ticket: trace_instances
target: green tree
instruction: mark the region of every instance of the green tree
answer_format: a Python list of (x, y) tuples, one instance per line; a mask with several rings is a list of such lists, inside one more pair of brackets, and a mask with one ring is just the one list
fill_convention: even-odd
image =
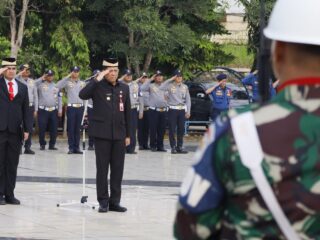
[(226, 62), (229, 58), (221, 50), (220, 46), (211, 42), (209, 36), (225, 32), (219, 21), (223, 12), (217, 10), (219, 5), (215, 0), (191, 1), (174, 0), (176, 1), (152, 0), (148, 1), (136, 0), (105, 1), (101, 0), (94, 0), (86, 4), (88, 11), (82, 18), (90, 44), (90, 48), (93, 53), (93, 58), (100, 59), (104, 56), (99, 56), (99, 52), (120, 57), (127, 67), (135, 69), (136, 74), (139, 75), (141, 70), (148, 71), (150, 67), (161, 65), (169, 71), (173, 68), (180, 67), (188, 71), (202, 69), (209, 69), (220, 61)]
[[(238, 0), (240, 3), (244, 5), (245, 9), (245, 18), (248, 23), (248, 39), (249, 37), (248, 46), (248, 50), (249, 52), (254, 54), (255, 55), (255, 59), (257, 59), (257, 54), (259, 50), (260, 42), (260, 0)], [(265, 18), (267, 22), (269, 18), (274, 5), (276, 0), (265, 0)], [(255, 62), (254, 65), (256, 64)]]

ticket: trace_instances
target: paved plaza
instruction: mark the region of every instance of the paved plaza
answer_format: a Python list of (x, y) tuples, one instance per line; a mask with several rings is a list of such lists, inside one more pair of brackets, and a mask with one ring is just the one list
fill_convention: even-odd
[[(184, 144), (190, 152), (185, 155), (171, 155), (167, 145), (168, 153), (163, 153), (144, 151), (140, 151), (135, 155), (126, 155), (122, 197), (122, 204), (129, 209), (126, 213), (109, 212), (102, 214), (89, 207), (79, 204), (68, 206), (56, 207), (57, 203), (75, 200), (79, 202), (82, 195), (82, 155), (67, 155), (67, 140), (59, 140), (57, 146), (59, 151), (40, 151), (38, 145), (34, 144), (35, 155), (22, 155), (20, 159), (17, 184), (15, 192), (17, 198), (21, 200), (21, 206), (5, 205), (0, 207), (0, 239), (116, 239), (172, 239), (172, 228), (177, 198), (180, 184), (185, 175), (187, 168), (193, 163), (193, 155), (199, 140), (190, 139)], [(89, 202), (96, 202), (95, 171), (95, 156), (93, 151), (86, 151), (86, 163), (87, 179), (86, 190)]]

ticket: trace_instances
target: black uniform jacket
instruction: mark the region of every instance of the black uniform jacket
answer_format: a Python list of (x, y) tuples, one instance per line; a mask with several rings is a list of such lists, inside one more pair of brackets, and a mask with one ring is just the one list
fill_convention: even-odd
[(32, 123), (31, 119), (32, 117), (29, 111), (29, 105), (28, 90), (27, 88), (28, 87), (16, 80), (18, 87), (18, 94), (14, 97), (13, 101), (10, 101), (9, 96), (8, 88), (6, 84), (5, 80), (2, 76), (0, 79), (0, 131), (4, 131), (7, 130), (11, 133), (17, 134), (21, 134), (22, 131), (31, 133)]
[(84, 100), (92, 98), (93, 104), (93, 111), (91, 121), (89, 124), (89, 135), (93, 137), (111, 140), (123, 140), (127, 137), (129, 137), (130, 121), (130, 113), (131, 107), (130, 100), (129, 87), (123, 83), (117, 82), (115, 87), (104, 79), (99, 82), (93, 79), (79, 92), (79, 97)]

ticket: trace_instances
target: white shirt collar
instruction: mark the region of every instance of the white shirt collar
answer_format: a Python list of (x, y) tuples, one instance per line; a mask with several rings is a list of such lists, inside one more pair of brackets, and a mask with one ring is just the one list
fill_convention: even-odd
[[(17, 85), (16, 80), (14, 78), (11, 82), (14, 84), (12, 85)], [(10, 81), (5, 78), (4, 78), (6, 82), (6, 84), (7, 86)]]

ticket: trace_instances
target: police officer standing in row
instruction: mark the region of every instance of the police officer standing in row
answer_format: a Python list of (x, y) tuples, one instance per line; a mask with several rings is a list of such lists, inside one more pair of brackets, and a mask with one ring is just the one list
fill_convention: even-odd
[[(38, 99), (37, 88), (34, 80), (30, 78), (30, 68), (29, 64), (24, 64), (19, 67), (20, 71), (17, 76), (16, 79), (22, 83), (27, 86), (28, 90), (29, 102), (29, 110), (31, 117), (32, 115), (31, 122), (32, 126), (34, 125), (34, 121), (37, 116), (38, 103)], [(35, 152), (31, 150), (32, 141), (32, 137), (33, 127), (32, 128), (28, 138), (25, 142), (25, 146), (24, 144), (25, 149), (24, 153), (27, 154), (35, 154)]]
[[(99, 212), (115, 211), (120, 212), (124, 212), (128, 209), (120, 205), (121, 193), (121, 185), (123, 174), (125, 153), (125, 149), (130, 143), (130, 126), (131, 122), (130, 118), (131, 114), (130, 94), (128, 85), (117, 80), (119, 71), (118, 66), (118, 61), (115, 59), (108, 59), (103, 61), (103, 66), (104, 70), (81, 90), (79, 96), (85, 100), (92, 99), (93, 103), (93, 112), (89, 128), (89, 135), (95, 138), (95, 143), (96, 162), (97, 176), (96, 182), (97, 188), (97, 199), (100, 205)], [(110, 187), (111, 193), (109, 198), (108, 185), (108, 170), (110, 166)]]
[(79, 97), (79, 93), (84, 86), (85, 86), (85, 82), (84, 82), (79, 79), (79, 75), (80, 67), (75, 66), (70, 69), (71, 73), (65, 78), (61, 80), (57, 83), (57, 86), (60, 90), (64, 88), (67, 93), (68, 102), (67, 113), (67, 125), (68, 139), (69, 149), (68, 154), (83, 154), (79, 147), (80, 141), (80, 136), (81, 124), (83, 116), (84, 109), (83, 105), (83, 101)]
[(142, 102), (143, 106), (139, 110), (138, 131), (138, 136), (139, 150), (148, 150), (150, 149), (149, 144), (149, 98), (149, 92), (143, 91), (142, 92), (141, 86), (145, 83), (148, 78), (148, 76), (144, 71), (142, 75), (137, 81), (140, 90), (141, 96), (139, 100)]
[(211, 118), (213, 121), (223, 112), (229, 110), (230, 104), (230, 99), (232, 94), (231, 89), (226, 86), (227, 76), (226, 74), (220, 74), (215, 78), (220, 82), (216, 85), (206, 90), (206, 94), (210, 94), (212, 96), (213, 102)]
[(138, 121), (139, 110), (143, 107), (142, 102), (140, 96), (141, 96), (138, 83), (136, 81), (132, 81), (133, 77), (132, 78), (132, 73), (130, 70), (126, 70), (123, 75), (120, 79), (123, 83), (128, 85), (130, 90), (131, 113), (131, 118), (130, 139), (130, 144), (127, 148), (126, 153), (129, 154), (136, 154), (137, 152), (135, 151), (136, 145), (136, 140)]
[[(159, 89), (167, 92), (167, 101), (169, 109), (168, 113), (169, 129), (169, 137), (171, 149), (171, 154), (183, 153), (187, 153), (187, 151), (183, 149), (183, 140), (185, 120), (190, 118), (191, 107), (191, 103), (189, 91), (187, 86), (182, 83), (183, 79), (182, 74), (180, 70), (176, 70), (173, 77), (161, 85)], [(177, 140), (176, 142), (175, 135), (177, 131)]]
[(30, 118), (29, 105), (28, 90), (26, 86), (18, 81), (15, 80), (16, 70), (16, 62), (15, 58), (4, 58), (1, 64), (3, 66), (0, 69), (0, 118), (0, 205), (10, 204), (19, 205), (20, 201), (15, 196), (14, 191), (16, 183), (17, 170), (22, 143), (23, 140), (27, 140), (32, 127)]
[(149, 95), (149, 115), (150, 137), (150, 143), (151, 151), (156, 152), (156, 151), (163, 152), (167, 152), (164, 148), (164, 138), (166, 126), (167, 114), (167, 102), (165, 98), (165, 91), (160, 89), (160, 87), (163, 83), (163, 77), (161, 71), (158, 70), (154, 76), (150, 79), (149, 79), (141, 86), (141, 90), (143, 94), (148, 93)]
[(43, 76), (37, 80), (36, 79), (36, 83), (38, 94), (38, 118), (39, 136), (40, 150), (45, 150), (46, 145), (45, 136), (47, 128), (49, 128), (50, 137), (49, 144), (49, 150), (57, 150), (57, 148), (55, 147), (57, 135), (58, 121), (58, 116), (61, 117), (62, 115), (62, 98), (60, 95), (59, 90), (56, 85), (53, 81), (54, 77), (54, 70), (47, 70)]

